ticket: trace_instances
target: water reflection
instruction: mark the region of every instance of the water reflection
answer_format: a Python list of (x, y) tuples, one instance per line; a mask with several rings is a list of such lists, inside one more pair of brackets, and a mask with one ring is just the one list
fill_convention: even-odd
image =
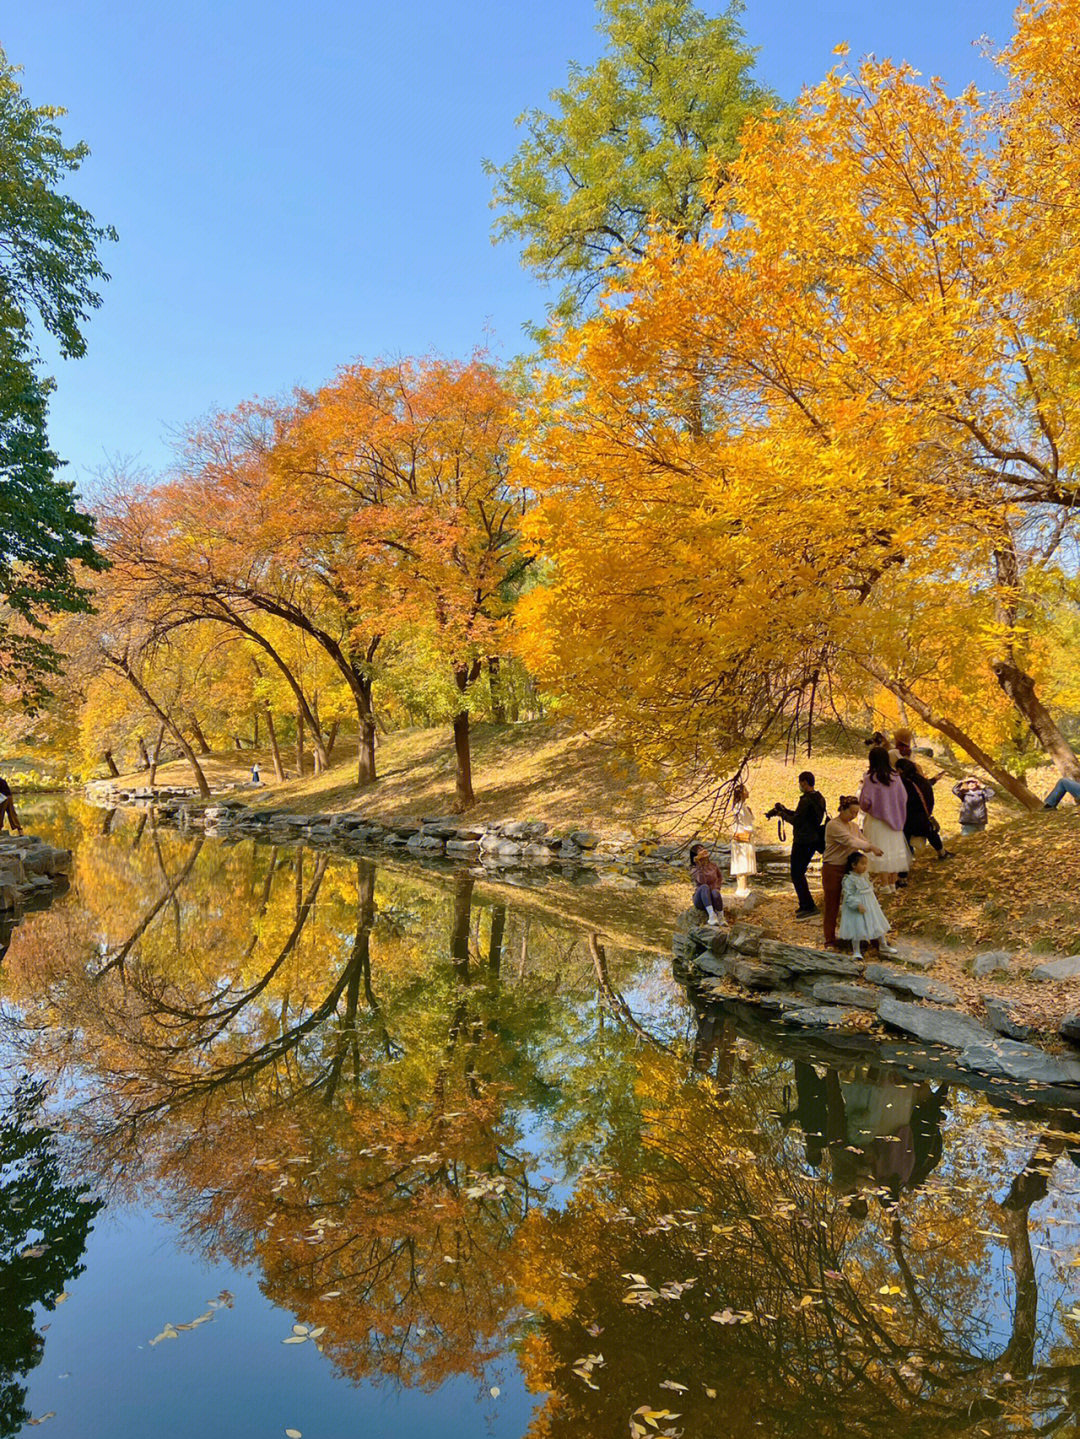
[(199, 1254), (258, 1272), (263, 1294), (307, 1327), (340, 1374), (435, 1390), (456, 1374), (486, 1382), (493, 1359), (512, 1351), (537, 1401), (528, 1435), (687, 1434), (835, 1435), (1076, 1433), (1079, 1365), (1073, 1295), (1080, 1119), (1071, 1111), (1019, 1105), (1006, 1115), (980, 1096), (812, 1041), (749, 1031), (736, 1006), (692, 1012), (655, 955), (627, 950), (462, 872), (424, 881), (409, 868), (289, 849), (186, 839), (143, 818), (94, 816), (77, 836), (74, 894), (19, 928), (3, 967), (9, 1044), (58, 1094), (78, 1086), (63, 1118), (78, 1179), (116, 1197), (159, 1204)]
[(42, 1095), (41, 1085), (22, 1077), (15, 1085), (0, 1111), (0, 1369), (0, 1437), (15, 1436), (29, 1419), (24, 1380), (41, 1361), (45, 1342), (35, 1307), (51, 1312), (64, 1296), (64, 1287), (82, 1271), (81, 1261), (92, 1221), (100, 1206), (80, 1185), (63, 1182), (52, 1136), (37, 1118)]

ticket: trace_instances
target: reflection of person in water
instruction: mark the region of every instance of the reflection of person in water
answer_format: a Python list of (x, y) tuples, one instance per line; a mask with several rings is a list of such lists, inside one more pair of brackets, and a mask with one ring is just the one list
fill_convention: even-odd
[(848, 1208), (860, 1217), (867, 1212), (862, 1190), (887, 1190), (895, 1203), (903, 1191), (910, 1191), (923, 1184), (942, 1156), (941, 1121), (948, 1096), (945, 1085), (935, 1090), (926, 1082), (914, 1084), (873, 1064), (858, 1065), (846, 1075), (799, 1061), (795, 1062), (796, 1116), (805, 1134), (807, 1163), (817, 1170), (828, 1151), (833, 1182), (842, 1194), (850, 1196)]

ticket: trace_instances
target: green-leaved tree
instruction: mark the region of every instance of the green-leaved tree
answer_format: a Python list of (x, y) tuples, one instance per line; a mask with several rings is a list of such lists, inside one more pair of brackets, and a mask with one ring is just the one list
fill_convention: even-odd
[(505, 166), (484, 162), (495, 182), (493, 205), (500, 213), (495, 236), (519, 241), (524, 262), (546, 282), (562, 286), (556, 313), (568, 316), (581, 309), (626, 258), (641, 258), (653, 226), (691, 241), (709, 224), (713, 199), (706, 184), (709, 156), (724, 161), (735, 156), (740, 129), (748, 116), (779, 102), (753, 79), (754, 51), (744, 43), (737, 2), (711, 18), (688, 0), (598, 0), (607, 50), (591, 69), (572, 64), (566, 86), (551, 93), (552, 111), (530, 110), (517, 119), (527, 137)]
[(39, 700), (60, 659), (42, 634), (49, 615), (86, 609), (89, 601), (73, 567), (77, 562), (97, 570), (103, 563), (93, 547), (93, 521), (78, 509), (71, 486), (58, 478), (62, 462), (49, 445), (46, 421), (51, 381), (42, 375), (31, 329), (36, 320), (57, 342), (63, 357), (79, 357), (85, 353), (84, 323), (100, 302), (100, 284), (107, 278), (97, 253), (101, 242), (117, 238), (111, 227), (98, 226), (91, 215), (61, 190), (67, 176), (78, 168), (87, 153), (86, 145), (64, 146), (56, 121), (64, 112), (54, 107), (32, 107), (21, 92), (16, 72), (0, 49), (0, 680), (14, 686), (29, 703)]

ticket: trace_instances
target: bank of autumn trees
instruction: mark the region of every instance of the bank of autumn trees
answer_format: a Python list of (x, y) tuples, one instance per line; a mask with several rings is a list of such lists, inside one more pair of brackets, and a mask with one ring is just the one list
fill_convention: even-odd
[(327, 766), (342, 721), (357, 742), (357, 784), (377, 780), (377, 727), (419, 711), (426, 719), (444, 717), (453, 733), (459, 804), (473, 802), (468, 718), (482, 689), (484, 710), (497, 716), (506, 699), (502, 664), (509, 604), (529, 565), (518, 535), (524, 499), (513, 472), (514, 402), (508, 385), (491, 364), (479, 356), (464, 364), (434, 359), (347, 367), (317, 392), (297, 392), (287, 402), (252, 402), (191, 430), (173, 475), (157, 483), (117, 483), (98, 518), (109, 569), (96, 586), (97, 614), (70, 629), (66, 644), (83, 683), (88, 743), (102, 752), (131, 725), (130, 697), (157, 737), (186, 755), (205, 793), (198, 752), (208, 752), (207, 732), (249, 740), (260, 720), (280, 778), (284, 769), (275, 718), (286, 712), (297, 739), (297, 770), (302, 769), (305, 734), (318, 768)]
[[(717, 126), (691, 135), (665, 103), (634, 111), (634, 132), (685, 136), (687, 186), (701, 182), (701, 203), (633, 210), (634, 166), (657, 189), (640, 144), (611, 193), (610, 173), (584, 166), (574, 196), (540, 182), (545, 162), (543, 117), (529, 116), (530, 138), (496, 190), (533, 264), (569, 283), (532, 377), (512, 381), (486, 358), (347, 365), (325, 388), (280, 402), (254, 402), (191, 431), (174, 475), (160, 483), (120, 486), (99, 519), (112, 569), (98, 583), (98, 618), (79, 625), (81, 669), (99, 726), (122, 732), (113, 675), (137, 695), (155, 743), (165, 736), (196, 761), (208, 705), (263, 721), (280, 770), (274, 723), (283, 713), (325, 765), (340, 725), (358, 745), (357, 783), (375, 781), (378, 724), (443, 718), (453, 735), (459, 805), (471, 804), (469, 713), (498, 718), (510, 655), (589, 723), (606, 723), (645, 761), (670, 770), (730, 772), (814, 707), (852, 716), (894, 705), (945, 736), (1028, 806), (1038, 802), (1021, 776), (1034, 759), (1080, 777), (1070, 732), (1076, 697), (1080, 215), (1080, 0), (1049, 0), (1019, 14), (1016, 38), (1000, 58), (1001, 94), (952, 96), (908, 67), (871, 60), (852, 72), (843, 63), (791, 110), (770, 108), (741, 61), (716, 72)], [(663, 0), (684, 28), (643, 27), (660, 2), (607, 5), (611, 44), (647, 50), (662, 32), (689, 57), (706, 53), (689, 6)], [(585, 75), (554, 99), (579, 135)], [(632, 243), (612, 234), (616, 215), (633, 218)], [(603, 294), (583, 276), (595, 248)], [(606, 72), (625, 109), (625, 72)], [(617, 133), (588, 137), (610, 155)]]

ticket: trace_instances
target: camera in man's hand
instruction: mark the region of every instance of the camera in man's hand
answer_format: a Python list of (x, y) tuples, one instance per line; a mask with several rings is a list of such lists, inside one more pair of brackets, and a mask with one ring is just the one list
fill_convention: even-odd
[(782, 818), (781, 809), (779, 803), (767, 811), (765, 815), (765, 819), (777, 819)]

